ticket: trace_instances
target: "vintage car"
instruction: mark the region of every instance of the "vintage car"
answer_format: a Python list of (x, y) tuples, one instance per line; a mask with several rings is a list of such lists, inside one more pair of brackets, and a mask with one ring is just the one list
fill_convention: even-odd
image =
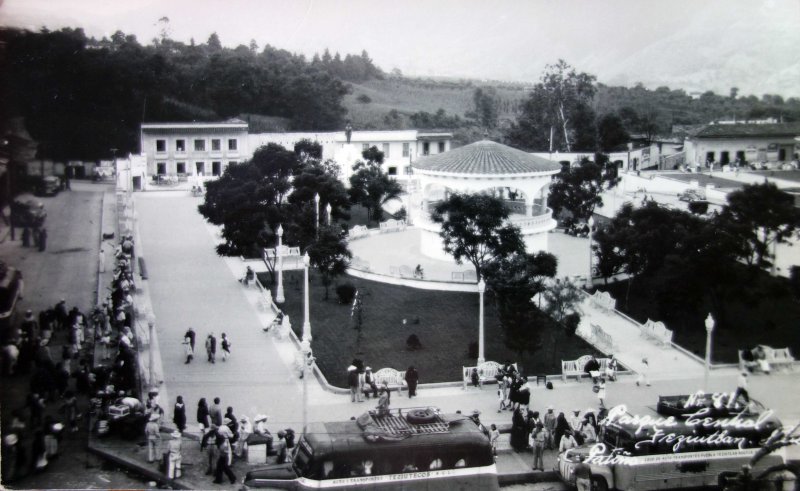
[(693, 188), (689, 188), (682, 192), (683, 193), (678, 193), (679, 200), (689, 202), (706, 200), (705, 194), (701, 191)]
[(57, 194), (61, 191), (62, 187), (62, 183), (60, 178), (56, 176), (46, 176), (37, 184), (36, 189), (37, 194), (41, 196), (53, 196)]

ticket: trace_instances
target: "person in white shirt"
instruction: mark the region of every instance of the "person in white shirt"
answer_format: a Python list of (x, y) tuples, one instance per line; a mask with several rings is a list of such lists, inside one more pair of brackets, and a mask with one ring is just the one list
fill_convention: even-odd
[(559, 453), (563, 452), (570, 449), (577, 447), (578, 445), (571, 431), (567, 431), (561, 438), (559, 446)]

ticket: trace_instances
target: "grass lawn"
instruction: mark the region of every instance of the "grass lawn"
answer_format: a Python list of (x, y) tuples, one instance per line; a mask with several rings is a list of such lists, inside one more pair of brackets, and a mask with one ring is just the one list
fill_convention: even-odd
[[(722, 322), (718, 321), (713, 334), (712, 360), (717, 363), (732, 363), (738, 361), (738, 350), (762, 344), (777, 348), (789, 347), (794, 356), (800, 355), (800, 337), (797, 330), (797, 324), (800, 317), (800, 301), (775, 290), (756, 303), (745, 302), (738, 299), (729, 302), (726, 306), (726, 319)], [(599, 288), (608, 291), (617, 301), (617, 308), (638, 321), (643, 323), (649, 318), (656, 320), (664, 320), (668, 328), (674, 331), (674, 342), (701, 357), (705, 356), (706, 333), (704, 322), (708, 312), (683, 312), (683, 322), (670, 322), (658, 317), (657, 306), (649, 297), (647, 285), (641, 285), (632, 289), (628, 308), (625, 308), (626, 281)]]
[[(350, 229), (357, 225), (366, 225), (370, 228), (379, 228), (379, 223), (374, 220), (367, 221), (367, 209), (360, 205), (351, 205), (349, 212), (351, 216), (350, 220), (341, 223), (346, 223), (348, 229)], [(382, 211), (382, 215), (381, 222), (393, 217), (385, 211)]]
[[(310, 298), (310, 310), (314, 353), (318, 364), (330, 383), (342, 387), (346, 386), (346, 368), (354, 357), (359, 357), (375, 370), (386, 367), (404, 370), (410, 365), (417, 367), (422, 383), (461, 380), (461, 366), (475, 364), (475, 359), (468, 358), (468, 345), (478, 338), (478, 295), (471, 293), (426, 291), (348, 277), (340, 278), (339, 283), (350, 282), (356, 286), (363, 298), (364, 314), (363, 333), (360, 347), (356, 343), (357, 333), (350, 318), (351, 306), (339, 304), (332, 285), (329, 300), (324, 301), (324, 288), (312, 272)], [(560, 374), (560, 361), (595, 352), (591, 347), (578, 337), (566, 335), (564, 331), (542, 333), (543, 347), (533, 355), (527, 354), (521, 359), (505, 346), (491, 296), (487, 295), (485, 301), (485, 359), (501, 362), (507, 359), (519, 362), (527, 374)], [(300, 336), (302, 329), (302, 271), (284, 272), (285, 304), (283, 309), (290, 317), (293, 330)], [(424, 348), (416, 351), (406, 351), (406, 338), (416, 333)], [(401, 321), (405, 318), (409, 321), (405, 326)], [(555, 335), (555, 350), (551, 333)]]

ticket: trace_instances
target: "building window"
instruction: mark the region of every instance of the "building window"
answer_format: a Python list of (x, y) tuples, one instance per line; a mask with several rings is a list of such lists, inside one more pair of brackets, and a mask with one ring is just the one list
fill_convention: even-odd
[(383, 157), (388, 159), (390, 155), (390, 144), (388, 143), (383, 143), (382, 147), (384, 155), (385, 156)]
[(219, 139), (212, 139), (211, 142), (211, 150), (214, 151), (221, 151), (221, 140)]
[(228, 150), (230, 151), (234, 151), (238, 150), (238, 140), (236, 139), (228, 139)]
[(157, 164), (157, 174), (160, 175), (166, 175), (166, 163), (164, 162), (160, 162), (158, 163)]
[(156, 152), (166, 152), (166, 140), (161, 139), (157, 139), (156, 142)]
[(438, 153), (442, 153), (445, 152), (446, 145), (444, 141), (440, 141), (439, 143), (438, 141)]
[(715, 152), (711, 151), (706, 153), (706, 162), (714, 162), (715, 160)]
[(176, 167), (176, 172), (179, 174), (186, 174), (186, 166), (185, 162), (177, 162)]
[(395, 166), (392, 166), (388, 167), (388, 175), (392, 175), (393, 176), (397, 175), (397, 167)]
[(194, 142), (194, 151), (205, 151), (205, 140), (201, 139), (195, 139)]
[(410, 144), (408, 143), (403, 143), (402, 156), (405, 157), (409, 157), (410, 151)]
[(236, 165), (239, 163), (236, 161), (229, 161), (228, 163), (229, 167), (231, 165)]
[(363, 143), (362, 146), (362, 151), (365, 151), (369, 149), (369, 144), (367, 143)]
[(205, 171), (205, 166), (204, 162), (196, 162), (196, 175), (204, 175)]
[(212, 176), (220, 176), (221, 174), (221, 162), (216, 161), (218, 162), (212, 162)]
[(424, 156), (428, 156), (430, 153), (430, 143), (428, 142), (424, 142), (423, 145), (423, 154)]
[(176, 152), (185, 152), (186, 150), (185, 140), (183, 139), (179, 139), (177, 140), (176, 141)]

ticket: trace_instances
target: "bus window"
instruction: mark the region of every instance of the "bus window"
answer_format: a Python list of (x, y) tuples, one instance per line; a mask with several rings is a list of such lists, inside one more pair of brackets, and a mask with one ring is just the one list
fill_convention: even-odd
[(429, 468), (431, 470), (437, 470), (442, 468), (443, 464), (441, 459), (437, 458), (438, 459), (435, 459), (430, 463)]
[(404, 466), (402, 470), (403, 473), (412, 472), (416, 472), (419, 470), (417, 466), (413, 463), (409, 463)]
[(464, 459), (463, 458), (456, 461), (456, 462), (454, 466), (456, 468), (461, 468), (466, 467), (466, 463)]
[(372, 473), (373, 463), (371, 460), (367, 460), (363, 462), (364, 475), (371, 475)]

